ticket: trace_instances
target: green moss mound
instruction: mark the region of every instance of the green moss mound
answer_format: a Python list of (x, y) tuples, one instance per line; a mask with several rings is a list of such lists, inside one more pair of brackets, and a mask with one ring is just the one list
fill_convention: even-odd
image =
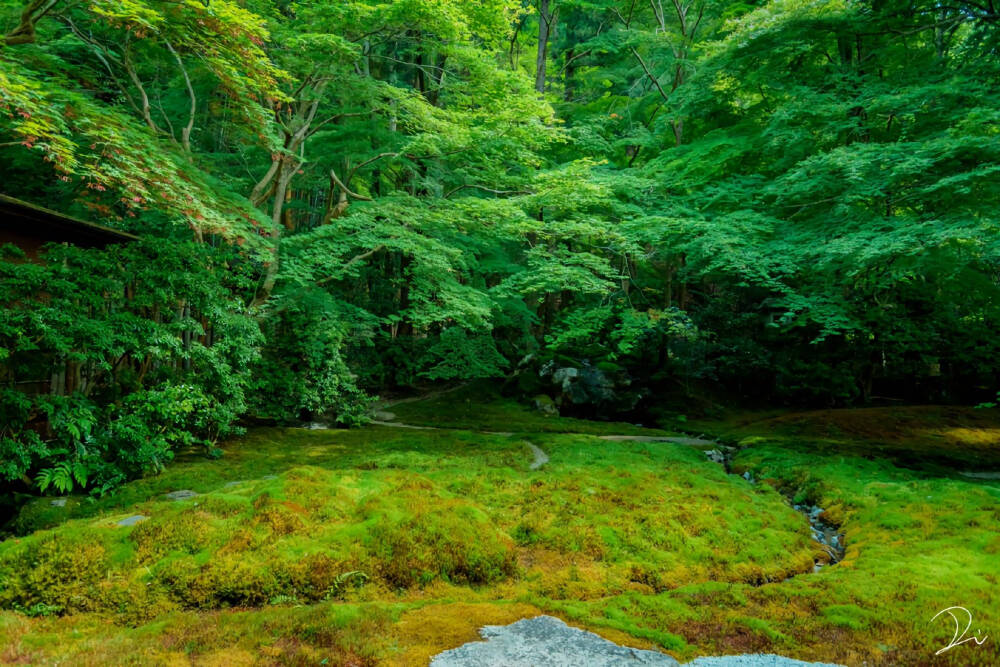
[[(530, 471), (531, 452), (523, 438), (456, 432), (405, 432), (377, 428), (361, 431), (264, 430), (230, 447), (225, 460), (230, 473), (260, 475), (257, 479), (222, 481), (193, 498), (174, 503), (161, 493), (125, 508), (95, 503), (94, 516), (70, 519), (55, 528), (0, 545), (1, 604), (7, 608), (110, 613), (130, 622), (144, 621), (170, 609), (208, 610), (269, 605), (276, 600), (296, 603), (418, 595), (421, 590), (441, 585), (486, 595), (506, 595), (505, 589), (547, 598), (588, 600), (631, 592), (659, 593), (695, 582), (717, 580), (752, 584), (778, 580), (809, 569), (816, 554), (802, 520), (775, 491), (754, 488), (707, 461), (699, 450), (662, 443), (602, 441), (588, 435), (531, 435), (552, 459), (542, 470)], [(186, 477), (180, 465), (164, 474), (174, 488), (205, 488), (207, 477)], [(129, 513), (151, 517), (130, 527), (117, 525)], [(285, 466), (281, 474), (262, 474), (271, 467)]]
[(212, 609), (263, 605), (278, 597), (309, 602), (341, 596), (350, 585), (369, 583), (389, 589), (409, 588), (439, 580), (473, 585), (494, 582), (516, 574), (514, 543), (471, 503), (455, 498), (427, 479), (405, 479), (399, 473), (337, 473), (303, 465), (275, 479), (241, 484), (179, 503), (164, 500), (153, 505), (150, 518), (131, 527), (118, 526), (115, 518), (70, 521), (57, 530), (38, 533), (0, 548), (0, 568), (5, 584), (0, 592), (0, 603), (9, 608), (44, 608), (69, 613), (98, 611), (119, 613), (132, 618), (147, 618), (166, 609)]
[[(710, 654), (769, 651), (804, 659), (871, 665), (923, 664), (950, 638), (951, 628), (928, 621), (939, 610), (958, 603), (969, 608), (985, 631), (1000, 613), (1000, 482), (965, 478), (940, 468), (914, 470), (854, 455), (864, 444), (845, 434), (811, 450), (782, 431), (757, 430), (732, 462), (736, 472), (753, 471), (756, 485), (708, 461), (699, 449), (666, 443), (614, 441), (570, 433), (522, 433), (510, 437), (459, 431), (420, 431), (374, 427), (349, 431), (259, 430), (226, 445), (222, 461), (186, 460), (158, 476), (127, 485), (117, 497), (67, 504), (57, 526), (0, 545), (0, 616), (0, 662), (193, 662), (214, 664), (420, 664), (439, 651), (476, 639), (478, 627), (541, 613), (554, 614), (627, 645), (665, 649), (683, 660)], [(786, 495), (821, 505), (846, 533), (847, 553), (842, 563), (811, 573), (820, 549), (810, 538), (807, 520), (789, 506)], [(934, 659), (943, 665), (997, 665), (997, 643), (965, 645)], [(529, 442), (543, 449), (551, 461), (534, 471)], [(163, 494), (193, 488), (199, 496), (175, 503)], [(129, 528), (115, 524), (133, 513), (151, 517)]]

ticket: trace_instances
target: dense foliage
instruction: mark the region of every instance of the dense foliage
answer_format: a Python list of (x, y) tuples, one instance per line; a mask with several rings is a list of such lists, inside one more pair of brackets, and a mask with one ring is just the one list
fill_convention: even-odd
[[(365, 418), (366, 394), (417, 382), (517, 375), (516, 390), (531, 397), (554, 366), (570, 367), (602, 387), (631, 387), (632, 399), (606, 402), (614, 410), (641, 409), (666, 392), (719, 392), (749, 398), (827, 404), (865, 401), (880, 393), (913, 400), (968, 399), (997, 381), (999, 163), (998, 15), (991, 4), (836, 0), (739, 3), (611, 0), (398, 0), (245, 0), (0, 0), (0, 155), (5, 193), (136, 232), (143, 243), (110, 251), (53, 249), (44, 265), (5, 259), (1, 274), (2, 477), (39, 486), (108, 488), (121, 477), (160, 467), (178, 447), (215, 442), (245, 414), (286, 421), (327, 413), (349, 425)], [(42, 380), (45, 389), (25, 394), (17, 383)]]
[[(168, 245), (157, 240), (105, 250), (82, 250), (69, 245), (51, 248), (45, 266), (9, 259), (0, 264), (0, 291), (17, 306), (2, 310), (0, 326), (5, 371), (0, 432), (3, 477), (16, 480), (42, 466), (36, 480), (40, 491), (50, 487), (64, 492), (79, 484), (105, 492), (129, 475), (160, 470), (178, 448), (199, 445), (212, 452), (219, 438), (234, 433), (236, 420), (247, 411), (251, 375), (245, 371), (256, 363), (262, 336), (257, 325), (233, 298), (233, 291), (246, 290), (247, 276), (233, 265), (227, 245), (218, 249), (184, 240)], [(50, 392), (37, 392), (37, 386), (48, 384)]]

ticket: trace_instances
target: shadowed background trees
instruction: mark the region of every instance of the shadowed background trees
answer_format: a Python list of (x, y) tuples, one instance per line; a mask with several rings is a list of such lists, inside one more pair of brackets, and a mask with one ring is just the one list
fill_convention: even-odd
[[(739, 400), (844, 404), (885, 396), (909, 400), (981, 401), (996, 386), (998, 91), (996, 12), (990, 3), (786, 2), (745, 3), (608, 0), (332, 2), (328, 1), (4, 0), (0, 4), (0, 152), (5, 193), (138, 233), (142, 244), (110, 251), (64, 249), (40, 266), (13, 259), (2, 264), (0, 346), (4, 386), (3, 475), (27, 484), (63, 465), (62, 484), (99, 485), (161, 465), (177, 447), (213, 443), (246, 414), (288, 421), (328, 413), (348, 424), (364, 418), (368, 394), (427, 381), (512, 376), (510, 389), (530, 397), (541, 390), (546, 365), (598, 370), (632, 412), (655, 408), (668, 394), (735, 397)], [(17, 384), (69, 360), (81, 368), (81, 390), (23, 394)], [(148, 410), (172, 411), (185, 391), (192, 398), (158, 435)]]

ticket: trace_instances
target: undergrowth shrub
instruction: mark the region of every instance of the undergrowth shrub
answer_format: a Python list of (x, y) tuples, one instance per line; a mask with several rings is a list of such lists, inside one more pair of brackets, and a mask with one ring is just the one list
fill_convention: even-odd
[[(233, 262), (236, 250), (178, 239), (151, 238), (102, 250), (53, 245), (43, 255), (43, 263), (28, 263), (13, 250), (0, 259), (0, 431), (0, 477), (62, 494), (81, 487), (102, 495), (132, 477), (161, 470), (178, 449), (198, 445), (213, 454), (217, 440), (241, 432), (235, 423), (246, 411), (250, 369), (258, 354), (262, 334), (245, 305), (246, 276)], [(43, 390), (27, 396), (13, 389), (27, 383)]]
[(405, 588), (428, 582), (438, 577), (456, 583), (481, 584), (493, 582), (513, 575), (516, 570), (516, 560), (512, 541), (492, 524), (487, 517), (474, 507), (457, 500), (416, 511), (414, 516), (386, 516), (372, 527), (369, 537), (369, 548), (377, 560), (378, 574), (391, 586)]
[(6, 558), (0, 566), (3, 584), (0, 588), (0, 603), (4, 607), (40, 608), (40, 606), (65, 613), (95, 611), (105, 607), (102, 583), (107, 574), (107, 554), (103, 545), (82, 535), (50, 535), (41, 539), (33, 540)]
[(261, 318), (247, 306), (253, 293), (252, 268), (238, 247), (197, 243), (184, 239), (150, 237), (136, 243), (99, 249), (52, 245), (43, 254), (43, 263), (28, 262), (21, 251), (8, 245), (0, 249), (0, 454), (0, 482), (12, 482), (29, 491), (67, 493), (81, 488), (103, 496), (131, 478), (161, 471), (179, 451), (194, 447), (213, 457), (221, 454), (218, 441), (243, 432), (238, 422), (246, 413), (282, 420), (327, 413), (348, 426), (365, 421), (370, 401), (358, 388), (340, 353), (348, 332), (335, 314), (308, 300), (288, 298)]
[(211, 515), (203, 511), (196, 510), (183, 512), (167, 521), (148, 520), (138, 523), (133, 530), (130, 537), (135, 549), (135, 558), (142, 563), (153, 562), (173, 552), (195, 554), (213, 541), (219, 541), (218, 530), (206, 530), (206, 523), (211, 519)]
[(349, 333), (340, 312), (338, 302), (321, 290), (304, 290), (282, 296), (266, 314), (262, 322), (267, 339), (260, 362), (254, 374), (254, 410), (256, 414), (284, 422), (329, 415), (338, 423), (356, 425), (366, 421), (370, 401), (358, 388), (341, 352)]

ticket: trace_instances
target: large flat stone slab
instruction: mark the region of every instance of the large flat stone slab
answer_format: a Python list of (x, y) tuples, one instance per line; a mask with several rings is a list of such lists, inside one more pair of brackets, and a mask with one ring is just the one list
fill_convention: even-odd
[(486, 641), (470, 643), (435, 656), (431, 662), (431, 667), (576, 667), (584, 665), (588, 667), (609, 667), (645, 665), (676, 667), (679, 663), (670, 656), (658, 652), (621, 647), (593, 633), (571, 627), (550, 615), (521, 620), (506, 626), (486, 626), (479, 632)]
[[(484, 641), (472, 642), (439, 654), (432, 659), (431, 667), (624, 667), (646, 665), (677, 667), (681, 665), (673, 657), (659, 652), (622, 647), (593, 633), (571, 627), (559, 619), (545, 615), (521, 620), (506, 626), (485, 626), (479, 631)], [(806, 662), (770, 654), (746, 654), (739, 655), (699, 658), (685, 665), (688, 667), (843, 667), (835, 664)]]
[(843, 666), (830, 663), (818, 663), (801, 661), (771, 654), (744, 654), (739, 655), (712, 657), (703, 657), (686, 664), (686, 667), (841, 667)]

